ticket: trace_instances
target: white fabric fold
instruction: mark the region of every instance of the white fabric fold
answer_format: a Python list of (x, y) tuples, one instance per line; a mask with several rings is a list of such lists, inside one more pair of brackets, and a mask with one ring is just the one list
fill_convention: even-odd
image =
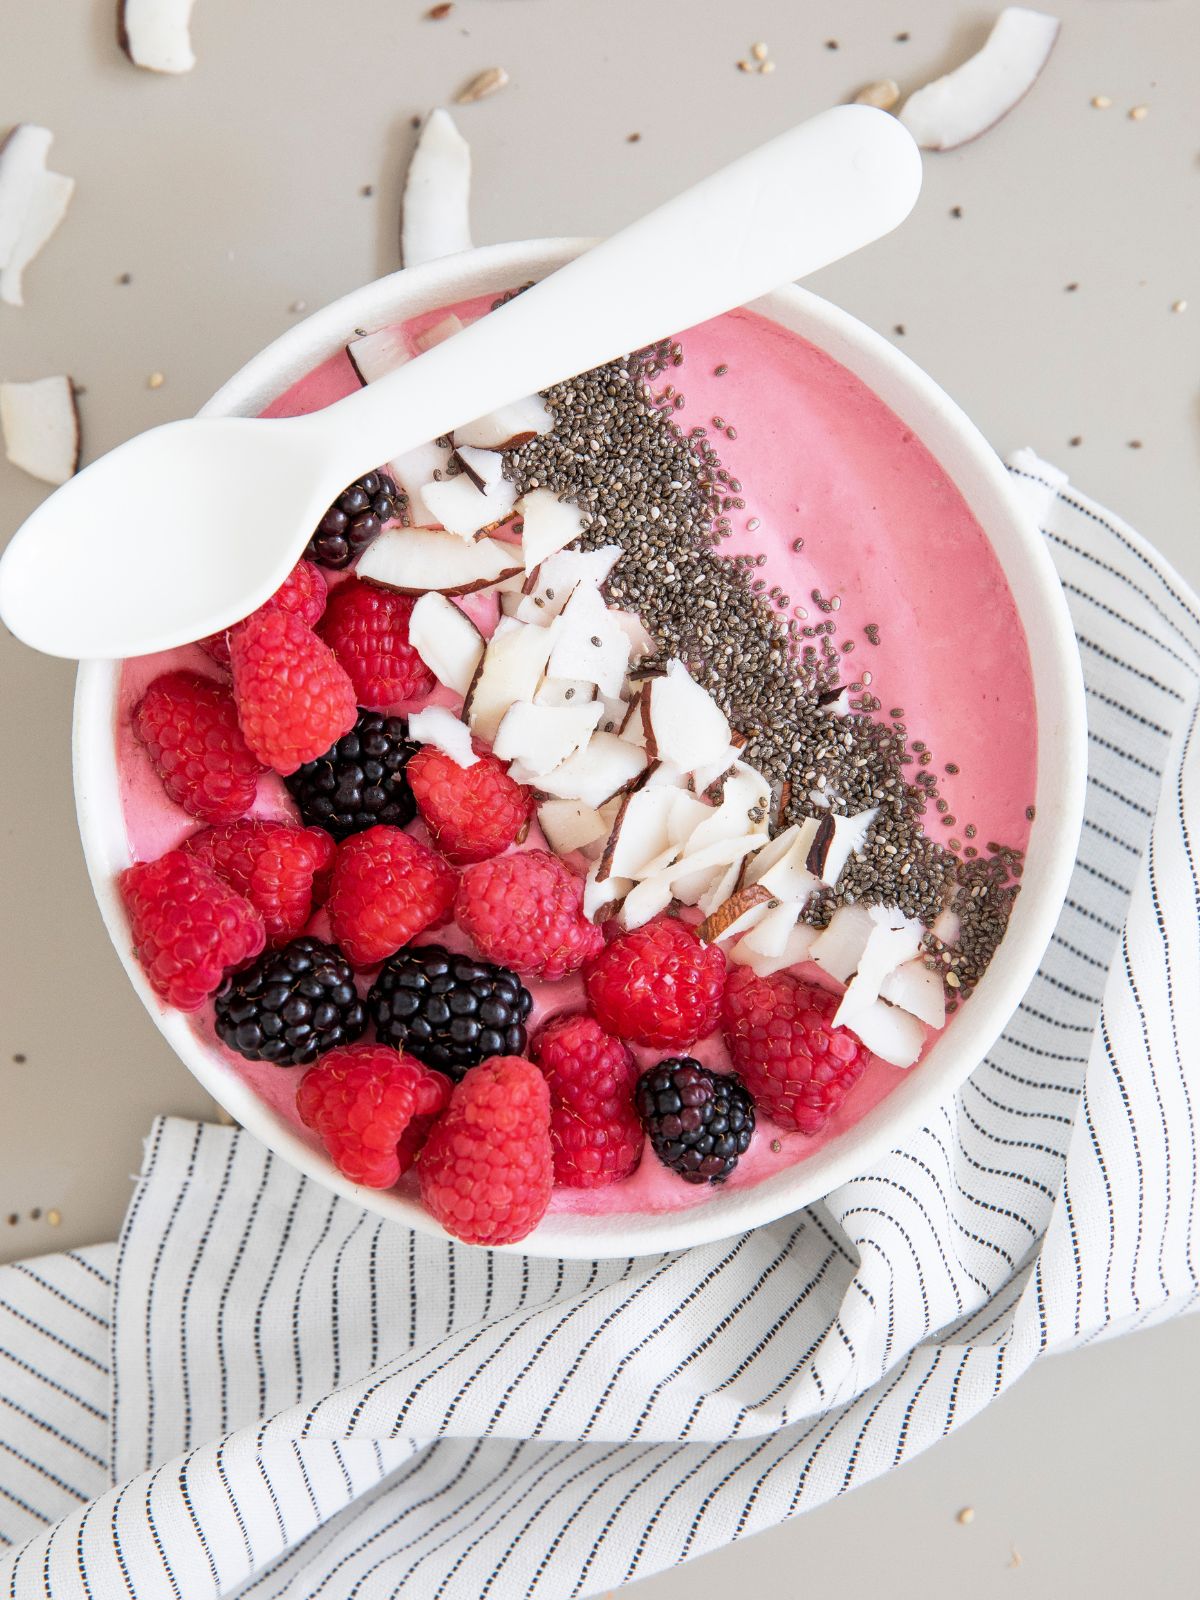
[(1047, 959), (1003, 1037), (958, 1095), (879, 1164), (806, 1211), (736, 1239), (674, 1255), (599, 1263), (522, 1260), (420, 1238), (315, 1188), (238, 1130), (166, 1119), (155, 1125), (120, 1244), (0, 1269), (0, 1592), (20, 1600), (86, 1595), (101, 1600), (253, 1595), (259, 1600), (416, 1594), (438, 1600), (592, 1595), (774, 1524), (901, 1464), (981, 1410), (1044, 1354), (1148, 1325), (1196, 1305), (1200, 1022), (1200, 864), (1191, 827), (1199, 803), (1200, 601), (1131, 529), (1075, 492), (1062, 474), (1023, 451), (1013, 477), (1048, 540), (1072, 609), (1087, 680), (1090, 733), (1089, 800), (1080, 857)]

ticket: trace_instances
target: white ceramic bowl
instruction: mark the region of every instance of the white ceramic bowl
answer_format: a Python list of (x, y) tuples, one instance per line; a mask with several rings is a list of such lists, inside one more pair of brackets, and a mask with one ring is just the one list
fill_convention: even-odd
[[(802, 1207), (876, 1161), (951, 1094), (980, 1062), (1017, 1007), (1042, 958), (1065, 894), (1081, 825), (1086, 767), (1086, 730), (1079, 660), (1066, 605), (1042, 539), (1015, 504), (1005, 470), (981, 434), (936, 384), (891, 344), (841, 310), (801, 289), (787, 286), (757, 302), (753, 309), (813, 342), (862, 379), (919, 437), (958, 488), (995, 550), (1025, 627), (1031, 659), (1038, 721), (1036, 808), (1023, 882), (1006, 937), (970, 1001), (902, 1084), (839, 1138), (798, 1164), (745, 1189), (722, 1191), (678, 1213), (588, 1216), (552, 1215), (515, 1250), (540, 1256), (609, 1257), (661, 1251), (726, 1237)], [(419, 1205), (401, 1195), (358, 1188), (346, 1181), (194, 1034), (187, 1020), (154, 997), (132, 953), (128, 925), (114, 885), (117, 873), (130, 863), (120, 803), (114, 734), (118, 662), (86, 662), (80, 667), (75, 708), (74, 751), (77, 808), (85, 854), (104, 921), (130, 980), (170, 1045), (216, 1100), (247, 1129), (315, 1181), (387, 1217), (429, 1233), (442, 1231)], [(290, 330), (250, 362), (204, 407), (204, 415), (255, 415), (297, 378), (339, 349), (356, 327), (379, 327), (447, 304), (542, 277), (585, 248), (586, 240), (551, 240), (486, 247), (381, 279), (343, 298)]]

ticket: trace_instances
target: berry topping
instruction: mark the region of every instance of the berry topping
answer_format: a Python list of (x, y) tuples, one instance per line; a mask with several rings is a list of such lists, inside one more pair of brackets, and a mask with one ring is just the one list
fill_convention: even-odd
[(442, 924), (454, 899), (458, 876), (434, 852), (397, 828), (378, 825), (339, 844), (327, 906), (333, 936), (356, 969), (378, 964), (424, 930)]
[(459, 1079), (467, 1069), (489, 1056), (521, 1054), (526, 1046), (525, 1021), (532, 1007), (532, 997), (512, 971), (431, 945), (403, 949), (384, 964), (369, 993), (367, 1003), (380, 1040), (414, 1056), (452, 1078)]
[(229, 635), (234, 697), (243, 734), (252, 752), (285, 777), (320, 754), (355, 725), (357, 708), (351, 681), (329, 649), (300, 618), (283, 610), (250, 617)]
[(267, 1061), (280, 1065), (302, 1065), (312, 1062), (321, 1053), (354, 1041), (366, 1030), (366, 1011), (354, 987), (352, 969), (338, 949), (312, 936), (301, 936), (278, 950), (268, 951), (250, 966), (234, 974), (217, 994), (215, 1005), (216, 1032), (224, 1043), (247, 1059)]
[(269, 947), (284, 944), (302, 931), (327, 886), (335, 848), (328, 834), (316, 828), (299, 828), (287, 823), (249, 819), (195, 832), (181, 846), (189, 855), (205, 862), (227, 883), (245, 897), (263, 918)]
[(331, 594), (321, 630), (322, 636), (351, 678), (360, 705), (375, 708), (427, 696), (435, 684), (435, 678), (409, 640), (409, 620), (415, 602), (411, 598), (350, 577)]
[(603, 946), (600, 930), (581, 916), (582, 881), (574, 877), (555, 857), (541, 850), (531, 850), (474, 864), (464, 871), (455, 901), (455, 918), (483, 955), (521, 972), (554, 980), (574, 971)]
[(723, 1030), (732, 1061), (752, 1091), (763, 1112), (783, 1127), (809, 1134), (818, 1133), (861, 1076), (869, 1060), (869, 1052), (848, 1028), (831, 1026), (840, 1001), (836, 995), (785, 971), (761, 979), (748, 967), (738, 967), (729, 978), (723, 1005)]
[(303, 1076), (297, 1094), (297, 1109), (303, 1122), (317, 1133), (338, 1170), (352, 1181), (372, 1188), (389, 1189), (413, 1163), (434, 1122), (444, 1109), (451, 1091), (447, 1080), (412, 1058), (381, 1045), (359, 1044), (333, 1050)]
[(413, 820), (417, 809), (406, 777), (406, 767), (416, 747), (408, 741), (405, 720), (371, 711), (361, 711), (352, 729), (315, 760), (310, 760), (287, 778), (286, 783), (306, 823), (323, 828), (339, 841), (380, 823), (401, 828)]
[(726, 1180), (749, 1145), (755, 1128), (755, 1106), (750, 1094), (736, 1075), (720, 1075), (692, 1058), (684, 1057), (664, 1060), (641, 1076), (636, 1089), (637, 1109), (658, 1159), (690, 1184), (714, 1183)]
[(416, 1163), (422, 1197), (431, 1214), (449, 1233), (467, 1242), (492, 1246), (515, 1242), (527, 1236), (543, 1218), (551, 1195), (553, 1166), (549, 1126), (549, 1096), (546, 1081), (536, 1065), (516, 1057), (500, 1055), (471, 1068), (452, 1092), (449, 1107), (434, 1127)]
[(240, 966), (260, 953), (264, 944), (263, 923), (254, 908), (215, 874), (207, 865), (176, 849), (153, 863), (134, 864), (119, 875), (118, 884), (131, 924), (133, 949), (158, 997), (182, 1011), (196, 1011), (219, 987), (227, 969)]
[(584, 977), (590, 1009), (605, 1029), (632, 1042), (654, 1048), (682, 1048), (707, 1035), (717, 1026), (725, 980), (725, 960), (717, 946), (702, 946), (692, 931), (680, 922), (666, 917), (618, 936), (589, 964)]
[(492, 755), (484, 755), (465, 769), (434, 745), (425, 745), (410, 760), (406, 775), (418, 808), (439, 851), (457, 867), (488, 859), (513, 845), (528, 825), (532, 804), (531, 792), (509, 776), (503, 764)]
[(304, 552), (305, 557), (326, 568), (337, 569), (345, 568), (378, 536), (384, 524), (398, 517), (403, 497), (391, 477), (380, 471), (366, 474), (345, 489), (321, 519)]
[(556, 1184), (570, 1188), (595, 1188), (624, 1178), (638, 1166), (643, 1144), (643, 1130), (632, 1101), (637, 1071), (632, 1055), (622, 1041), (607, 1034), (593, 1018), (582, 1014), (554, 1017), (543, 1027), (532, 1052), (548, 1082), (551, 1102), (550, 1126)]
[(150, 684), (132, 716), (133, 731), (145, 747), (169, 797), (190, 814), (207, 822), (225, 822), (243, 816), (255, 800), (259, 775), (265, 769), (249, 748), (240, 728), (235, 703), (227, 688), (191, 671), (175, 671), (159, 677)]
[[(284, 610), (297, 616), (310, 627), (315, 627), (325, 609), (327, 593), (326, 581), (320, 569), (307, 560), (301, 560), (274, 594), (250, 615), (258, 617), (271, 611)], [(229, 647), (229, 629), (199, 641), (200, 647), (218, 664), (228, 668), (230, 660)]]

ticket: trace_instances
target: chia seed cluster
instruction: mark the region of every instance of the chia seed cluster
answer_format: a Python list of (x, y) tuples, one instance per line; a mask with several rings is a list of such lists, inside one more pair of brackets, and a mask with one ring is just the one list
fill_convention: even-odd
[[(952, 950), (931, 938), (928, 961), (944, 971), (952, 1005), (970, 994), (1003, 936), (1020, 877), (1020, 853), (999, 845), (980, 856), (971, 824), (960, 825), (939, 793), (931, 753), (921, 741), (910, 742), (901, 706), (884, 721), (869, 669), (848, 669), (858, 641), (837, 636), (841, 597), (814, 590), (802, 605), (757, 574), (767, 556), (719, 551), (734, 531), (732, 516), (745, 508), (741, 483), (723, 467), (713, 439), (737, 435), (725, 417), (682, 431), (686, 397), (670, 382), (654, 387), (685, 361), (681, 344), (668, 341), (553, 387), (544, 394), (555, 427), (506, 455), (506, 473), (522, 491), (547, 487), (585, 512), (584, 548), (616, 543), (624, 552), (605, 587), (611, 603), (637, 611), (660, 648), (636, 669), (649, 676), (677, 656), (720, 704), (743, 743), (742, 757), (772, 783), (776, 827), (827, 812), (849, 815), (878, 808), (861, 856), (852, 858), (837, 887), (813, 898), (805, 916), (824, 926), (841, 903), (888, 904), (930, 926), (949, 904), (960, 915), (961, 933)], [(925, 831), (923, 817), (949, 829), (945, 844)], [(864, 648), (879, 644), (879, 625), (863, 628)]]

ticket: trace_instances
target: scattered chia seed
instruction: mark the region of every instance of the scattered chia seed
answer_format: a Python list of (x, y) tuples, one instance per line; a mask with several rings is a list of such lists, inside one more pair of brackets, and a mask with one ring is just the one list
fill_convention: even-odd
[(870, 623), (864, 626), (863, 632), (869, 642), (874, 646), (878, 646), (880, 642), (880, 630), (878, 625), (874, 623)]
[(1026, 818), (1031, 822), (1034, 821), (1036, 813), (1035, 808), (1032, 804), (1026, 807), (1025, 814)]

